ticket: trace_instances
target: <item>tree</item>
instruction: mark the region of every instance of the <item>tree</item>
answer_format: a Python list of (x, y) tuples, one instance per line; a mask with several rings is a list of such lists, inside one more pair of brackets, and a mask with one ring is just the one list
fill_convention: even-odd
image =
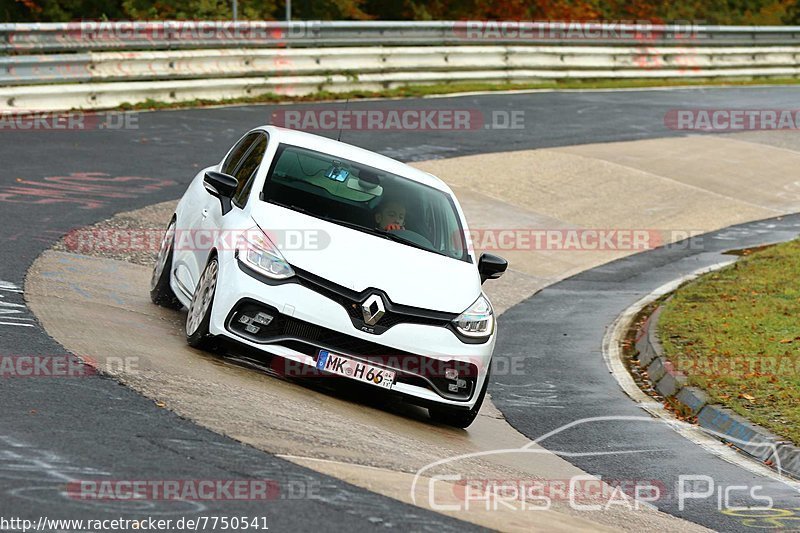
[(65, 22), (84, 19), (101, 19), (105, 18), (112, 19), (124, 17), (124, 13), (118, 2), (107, 0), (2, 0), (3, 8), (0, 8), (0, 17), (7, 21), (14, 22)]
[[(293, 19), (304, 20), (557, 20), (601, 21), (646, 20), (653, 22), (688, 21), (716, 24), (800, 24), (800, 0), (647, 0), (345, 0), (293, 0)], [(233, 17), (231, 0), (102, 0), (0, 0), (0, 22), (57, 22), (87, 20), (229, 20)], [(285, 0), (239, 0), (239, 18), (247, 20), (266, 20), (283, 19), (285, 15)]]

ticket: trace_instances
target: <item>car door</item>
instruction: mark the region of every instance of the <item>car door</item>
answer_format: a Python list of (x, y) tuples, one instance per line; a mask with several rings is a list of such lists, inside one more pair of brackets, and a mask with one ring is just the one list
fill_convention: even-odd
[[(263, 132), (256, 132), (246, 152), (235, 167), (231, 169), (231, 175), (237, 179), (238, 187), (232, 198), (232, 210), (223, 215), (219, 199), (209, 196), (215, 201), (203, 209), (201, 224), (202, 231), (209, 235), (213, 235), (217, 249), (233, 250), (236, 244), (238, 233), (250, 229), (255, 223), (244, 214), (244, 208), (247, 203), (257, 173), (263, 160), (268, 143), (268, 135)], [(205, 251), (205, 262), (211, 249)]]
[[(206, 221), (209, 214), (220, 207), (219, 200), (207, 192), (202, 185), (202, 176), (200, 176), (201, 181), (193, 188), (194, 192), (182, 220), (185, 226), (178, 229), (182, 234), (181, 247), (176, 251), (174, 263), (174, 273), (178, 280), (179, 284), (193, 291), (207, 262), (209, 252), (215, 241), (213, 233), (209, 235), (209, 227)], [(259, 138), (259, 132), (250, 132), (242, 137), (233, 147), (219, 166), (219, 171), (227, 174), (232, 175), (241, 164), (255, 141)]]

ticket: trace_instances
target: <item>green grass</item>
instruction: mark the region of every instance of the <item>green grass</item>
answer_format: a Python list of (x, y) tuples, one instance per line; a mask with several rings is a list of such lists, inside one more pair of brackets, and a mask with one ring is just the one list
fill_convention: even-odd
[(682, 287), (665, 303), (658, 330), (667, 358), (689, 378), (689, 382), (704, 389), (713, 401), (724, 405), (755, 422), (796, 443), (800, 442), (800, 293), (800, 242), (796, 241), (745, 252), (736, 264), (706, 275)]
[(271, 93), (250, 97), (231, 99), (211, 100), (201, 99), (177, 102), (162, 102), (150, 100), (134, 104), (125, 103), (116, 108), (123, 110), (137, 110), (183, 108), (217, 105), (230, 105), (295, 102), (313, 102), (350, 99), (354, 100), (370, 98), (402, 98), (441, 95), (464, 92), (481, 92), (538, 89), (611, 89), (661, 87), (683, 87), (717, 85), (743, 86), (750, 85), (776, 85), (799, 84), (800, 80), (793, 78), (755, 78), (739, 80), (735, 79), (725, 80), (704, 79), (700, 80), (684, 79), (570, 80), (533, 83), (498, 83), (472, 82), (425, 85), (412, 85), (378, 91), (369, 91), (361, 90), (338, 93), (322, 91), (304, 96), (288, 96)]

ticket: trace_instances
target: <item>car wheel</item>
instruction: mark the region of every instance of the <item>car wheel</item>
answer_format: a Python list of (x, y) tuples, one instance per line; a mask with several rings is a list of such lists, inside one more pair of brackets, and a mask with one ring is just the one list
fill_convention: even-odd
[(202, 349), (213, 349), (215, 345), (215, 337), (210, 334), (209, 327), (211, 318), (213, 302), (216, 289), (219, 270), (219, 263), (216, 256), (210, 259), (200, 279), (188, 312), (186, 324), (186, 333), (188, 345)]
[(152, 302), (160, 306), (173, 309), (182, 309), (182, 305), (174, 293), (170, 285), (171, 272), (172, 268), (175, 233), (176, 222), (173, 220), (168, 227), (162, 240), (160, 248), (152, 274), (150, 286), (150, 295)]
[(429, 407), (429, 414), (432, 420), (438, 423), (458, 428), (465, 429), (473, 423), (479, 412), (486, 394), (491, 373), (487, 373), (482, 389), (474, 406), (468, 410), (461, 408), (446, 406)]

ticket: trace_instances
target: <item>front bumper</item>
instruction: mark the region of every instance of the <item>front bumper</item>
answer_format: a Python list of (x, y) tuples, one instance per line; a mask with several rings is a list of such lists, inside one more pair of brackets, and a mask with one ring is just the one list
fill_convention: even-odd
[[(495, 343), (494, 335), (484, 344), (469, 344), (461, 342), (451, 330), (445, 327), (411, 323), (396, 324), (379, 335), (370, 334), (355, 327), (346, 309), (339, 303), (298, 283), (266, 284), (245, 271), (233, 254), (221, 258), (219, 281), (212, 312), (210, 332), (215, 335), (221, 335), (252, 348), (304, 365), (315, 367), (318, 350), (323, 349), (398, 372), (392, 391), (401, 394), (413, 403), (430, 404), (446, 404), (466, 408), (474, 406), (486, 377)], [(259, 306), (274, 318), (273, 322), (258, 335), (248, 333), (238, 320), (243, 313), (243, 308), (251, 310)], [(452, 366), (460, 370), (457, 379), (447, 379), (445, 374)], [(457, 387), (458, 393), (447, 389), (451, 383), (463, 384), (459, 379), (468, 382), (468, 387)]]

